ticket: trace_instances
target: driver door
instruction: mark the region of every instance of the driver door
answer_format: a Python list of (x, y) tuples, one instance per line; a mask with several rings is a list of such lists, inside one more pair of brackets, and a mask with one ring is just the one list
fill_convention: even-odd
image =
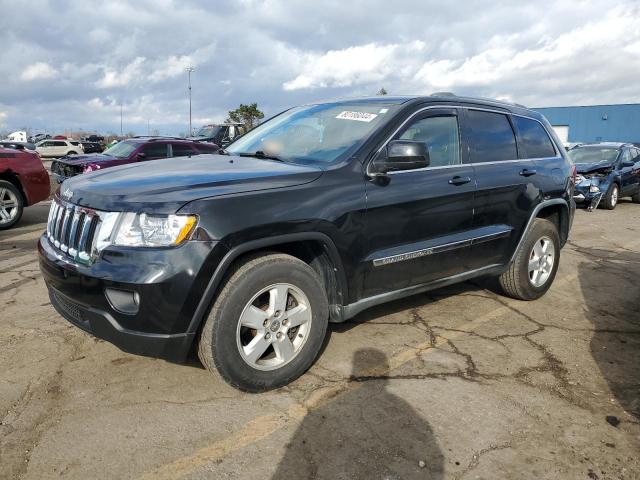
[(430, 165), (423, 169), (388, 172), (388, 182), (368, 181), (366, 187), (367, 203), (365, 237), (369, 240), (365, 251), (363, 298), (428, 282), (454, 275), (465, 271), (470, 249), (470, 236), (473, 223), (473, 209), (475, 181), (473, 168), (463, 163), (457, 108), (427, 109), (409, 121), (390, 140), (408, 140), (424, 142), (429, 152)]

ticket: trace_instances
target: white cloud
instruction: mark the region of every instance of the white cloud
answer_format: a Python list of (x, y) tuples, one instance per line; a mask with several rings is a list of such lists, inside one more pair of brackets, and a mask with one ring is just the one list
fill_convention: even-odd
[(142, 77), (142, 68), (146, 58), (139, 56), (119, 71), (115, 69), (105, 68), (102, 78), (95, 83), (98, 88), (109, 88), (126, 86)]
[(5, 126), (5, 122), (7, 117), (7, 113), (5, 112), (0, 111), (0, 128), (6, 127)]
[(426, 48), (423, 41), (414, 41), (405, 45), (397, 44), (391, 44), (383, 45), (372, 43), (360, 46), (355, 46), (340, 50), (331, 50), (323, 54), (311, 53), (302, 55), (299, 68), (300, 74), (283, 84), (283, 89), (289, 91), (307, 88), (330, 87), (348, 87), (359, 84), (377, 82), (389, 77), (396, 71), (403, 69), (414, 55), (421, 53)]
[(47, 63), (43, 62), (37, 62), (26, 67), (22, 72), (20, 76), (21, 79), (27, 81), (46, 79), (50, 79), (56, 77), (59, 72), (54, 68)]

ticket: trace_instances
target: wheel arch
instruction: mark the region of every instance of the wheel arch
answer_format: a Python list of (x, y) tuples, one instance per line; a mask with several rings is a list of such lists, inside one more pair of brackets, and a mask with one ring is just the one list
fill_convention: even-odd
[(334, 243), (328, 235), (318, 232), (303, 232), (252, 240), (233, 247), (223, 258), (215, 270), (199, 302), (188, 328), (187, 333), (194, 333), (198, 331), (206, 317), (216, 296), (233, 267), (244, 258), (262, 252), (275, 252), (289, 254), (303, 261), (311, 266), (320, 277), (328, 297), (331, 320), (340, 321), (341, 306), (347, 297), (347, 284), (340, 256)]
[(527, 223), (520, 236), (518, 243), (509, 261), (513, 261), (533, 222), (537, 218), (543, 218), (552, 221), (558, 228), (560, 239), (561, 248), (565, 244), (568, 238), (571, 221), (569, 207), (566, 200), (558, 198), (541, 202), (535, 207)]
[(22, 197), (25, 206), (28, 206), (29, 202), (28, 198), (23, 188), (19, 177), (16, 173), (11, 170), (6, 170), (1, 172), (0, 173), (0, 180), (4, 180), (14, 185), (18, 190)]

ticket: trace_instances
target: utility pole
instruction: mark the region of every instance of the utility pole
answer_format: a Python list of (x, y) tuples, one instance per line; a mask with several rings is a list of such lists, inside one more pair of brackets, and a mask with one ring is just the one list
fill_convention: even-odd
[(191, 84), (191, 73), (194, 72), (195, 68), (191, 65), (185, 68), (188, 74), (188, 83), (189, 105), (189, 131), (188, 136), (192, 136), (192, 115), (191, 92), (192, 89)]

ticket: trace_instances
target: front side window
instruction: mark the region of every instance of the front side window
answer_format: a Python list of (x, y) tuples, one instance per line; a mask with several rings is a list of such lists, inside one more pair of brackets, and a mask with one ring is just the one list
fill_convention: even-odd
[(305, 163), (332, 162), (354, 150), (398, 108), (394, 105), (373, 102), (348, 104), (344, 103), (330, 103), (297, 107), (282, 113), (245, 134), (224, 150), (231, 154), (236, 154), (262, 152), (266, 155), (275, 156), (283, 160)]
[(513, 130), (507, 116), (503, 114), (473, 110), (468, 110), (467, 115), (469, 128), (468, 137), (468, 142), (472, 163), (514, 160), (518, 158), (517, 153), (516, 142)]
[(404, 140), (408, 140), (421, 142), (425, 144), (429, 153), (430, 167), (444, 166), (460, 164), (460, 152), (459, 137), (457, 117), (453, 116), (435, 116), (421, 119), (414, 121), (401, 135), (399, 139)]
[(519, 135), (519, 139), (523, 148), (520, 158), (543, 158), (554, 157), (556, 154), (554, 147), (547, 133), (541, 124), (534, 120), (517, 116), (512, 116), (513, 120)]

